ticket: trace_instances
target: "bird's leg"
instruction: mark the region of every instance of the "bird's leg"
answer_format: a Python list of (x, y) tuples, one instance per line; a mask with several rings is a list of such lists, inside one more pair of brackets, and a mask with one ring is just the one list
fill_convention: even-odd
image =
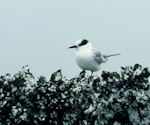
[(88, 79), (88, 85), (91, 79), (92, 79), (93, 71), (91, 71), (91, 74), (89, 78)]
[(82, 70), (79, 74), (78, 79), (77, 77), (77, 81), (79, 81), (85, 77), (85, 75), (86, 71), (84, 70)]
[(84, 70), (80, 72), (80, 75), (85, 74), (85, 70)]
[(89, 77), (92, 77), (93, 73), (93, 71), (91, 71), (91, 76)]

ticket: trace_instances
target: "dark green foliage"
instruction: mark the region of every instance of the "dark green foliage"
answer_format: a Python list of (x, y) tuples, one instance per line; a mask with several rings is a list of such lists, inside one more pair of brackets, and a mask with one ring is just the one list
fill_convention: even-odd
[(138, 64), (134, 65), (136, 66), (121, 67), (121, 73), (113, 72), (109, 72), (103, 71), (101, 76), (88, 77), (84, 77), (85, 72), (83, 72), (76, 77), (70, 80), (64, 79), (60, 69), (51, 75), (50, 81), (47, 81), (45, 77), (41, 76), (40, 78), (36, 79), (31, 73), (27, 66), (23, 67), (21, 71), (13, 76), (9, 74), (0, 77), (0, 125), (42, 125), (40, 124), (49, 125), (111, 125), (115, 124), (130, 125), (146, 125), (150, 124), (150, 84), (148, 80), (150, 75), (150, 72), (148, 68), (143, 68)]

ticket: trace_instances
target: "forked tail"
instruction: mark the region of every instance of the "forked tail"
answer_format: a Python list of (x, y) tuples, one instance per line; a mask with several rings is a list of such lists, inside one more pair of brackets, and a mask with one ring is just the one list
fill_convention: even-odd
[(114, 54), (110, 55), (103, 55), (105, 59), (106, 58), (113, 56), (122, 55), (120, 54)]

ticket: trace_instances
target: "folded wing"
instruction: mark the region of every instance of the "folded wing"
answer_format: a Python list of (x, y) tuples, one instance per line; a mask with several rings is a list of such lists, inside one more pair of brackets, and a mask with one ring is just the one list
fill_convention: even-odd
[(93, 49), (94, 59), (99, 66), (101, 63), (105, 63), (107, 60), (107, 58), (103, 58), (105, 57), (99, 52), (100, 51), (94, 50)]

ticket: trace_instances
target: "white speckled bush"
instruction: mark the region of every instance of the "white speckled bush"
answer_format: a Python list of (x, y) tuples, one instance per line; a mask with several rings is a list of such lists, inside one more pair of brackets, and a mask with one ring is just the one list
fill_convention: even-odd
[(114, 125), (118, 124), (125, 125), (146, 125), (150, 124), (150, 82), (148, 81), (150, 74), (149, 69), (136, 64), (135, 66), (131, 67), (121, 67), (121, 73), (113, 72), (102, 72), (101, 76), (94, 76), (91, 78), (87, 77), (83, 72), (76, 77), (69, 80), (62, 77), (61, 69), (51, 75), (51, 77), (49, 81), (43, 76), (37, 79), (32, 75), (28, 66), (24, 66), (21, 71), (13, 76), (9, 74), (0, 77), (0, 125), (39, 125), (43, 124), (50, 125)]

